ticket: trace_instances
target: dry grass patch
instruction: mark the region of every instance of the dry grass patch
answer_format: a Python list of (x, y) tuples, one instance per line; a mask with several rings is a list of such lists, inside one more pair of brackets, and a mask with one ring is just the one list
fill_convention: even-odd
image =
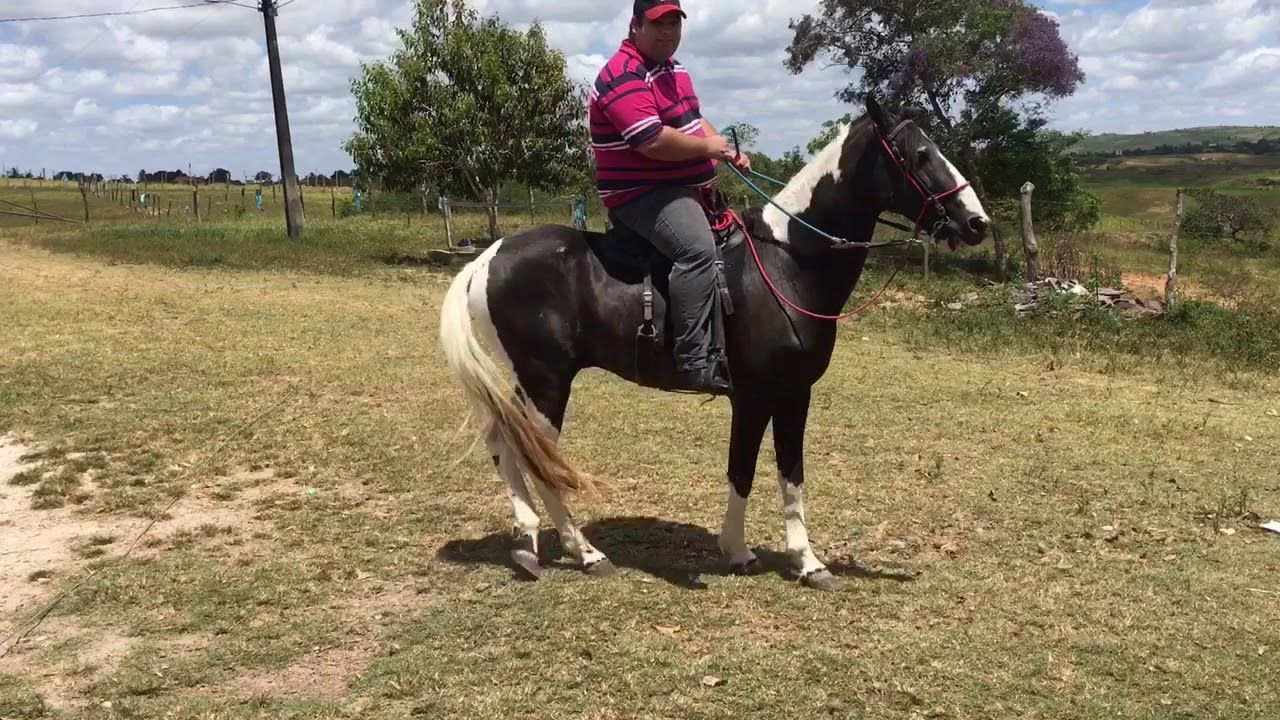
[[(98, 669), (77, 691), (87, 704), (65, 717), (116, 715), (135, 717), (622, 717), (1079, 718), (1255, 718), (1280, 702), (1272, 658), (1280, 652), (1274, 596), (1280, 569), (1275, 538), (1252, 529), (1253, 518), (1280, 514), (1274, 452), (1280, 433), (1274, 377), (1244, 371), (1229, 382), (1195, 362), (1098, 374), (1093, 366), (1011, 349), (960, 353), (910, 339), (900, 325), (870, 323), (846, 327), (828, 376), (817, 388), (809, 426), (807, 514), (816, 549), (845, 577), (843, 591), (823, 596), (797, 588), (778, 553), (783, 533), (770, 449), (763, 452), (747, 530), (771, 572), (750, 579), (727, 576), (714, 544), (723, 509), (728, 406), (629, 387), (597, 371), (580, 377), (566, 427), (565, 450), (583, 469), (611, 480), (611, 494), (577, 510), (586, 532), (624, 571), (619, 579), (592, 581), (558, 557), (547, 531), (548, 576), (538, 584), (517, 583), (505, 564), (511, 510), (483, 452), (454, 463), (472, 438), (454, 436), (463, 409), (435, 347), (434, 320), (446, 278), (423, 273), (341, 278), (291, 274), (206, 272), (115, 266), (1, 245), (0, 282), (15, 300), (0, 310), (0, 425), (110, 459), (80, 510), (150, 518), (176, 496), (208, 510), (210, 520), (69, 592), (53, 619), (137, 640), (113, 667)], [(32, 652), (0, 678), (0, 705), (16, 717), (41, 717), (43, 673), (66, 674), (55, 653)], [(208, 640), (165, 658), (161, 649), (192, 635)], [(236, 476), (268, 467), (272, 478)]]

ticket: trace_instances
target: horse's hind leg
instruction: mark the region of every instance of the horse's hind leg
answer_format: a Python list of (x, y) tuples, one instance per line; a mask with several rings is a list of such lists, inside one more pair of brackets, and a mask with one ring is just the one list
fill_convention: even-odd
[[(598, 577), (610, 576), (616, 573), (616, 569), (605, 555), (591, 544), (581, 532), (558, 491), (549, 488), (540, 483), (534, 483), (545, 507), (560, 535), (564, 549), (581, 562), (588, 573)], [(558, 383), (548, 383), (536, 389), (527, 388), (527, 406), (542, 423), (544, 432), (554, 439), (559, 438), (569, 397), (570, 380)]]
[(513, 541), (511, 559), (518, 572), (530, 579), (538, 579), (543, 573), (538, 557), (539, 516), (536, 511), (524, 476), (511, 450), (495, 430), (491, 428), (486, 440), (495, 466), (508, 487), (508, 493), (516, 521), (512, 531)]

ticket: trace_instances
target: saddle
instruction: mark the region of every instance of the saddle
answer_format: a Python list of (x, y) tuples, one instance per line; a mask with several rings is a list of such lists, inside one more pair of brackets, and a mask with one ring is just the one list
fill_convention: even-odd
[[(665, 367), (671, 366), (674, 359), (669, 333), (659, 333), (655, 320), (654, 301), (655, 292), (667, 296), (669, 275), (674, 263), (661, 253), (644, 237), (621, 225), (615, 225), (589, 242), (591, 249), (611, 273), (623, 281), (641, 284), (641, 320), (636, 330), (635, 368), (637, 381), (645, 385), (662, 387)], [(726, 319), (735, 313), (725, 276), (725, 251), (741, 243), (745, 237), (734, 221), (730, 208), (719, 191), (709, 190), (703, 193), (702, 203), (715, 237), (714, 283), (715, 289), (711, 319), (710, 357), (728, 377), (725, 332)], [(670, 329), (669, 315), (664, 325)]]

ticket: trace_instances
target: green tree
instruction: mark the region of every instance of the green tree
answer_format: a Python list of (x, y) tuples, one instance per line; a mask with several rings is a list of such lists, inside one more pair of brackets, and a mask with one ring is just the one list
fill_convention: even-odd
[[(796, 74), (821, 57), (860, 73), (839, 95), (844, 101), (860, 103), (869, 93), (885, 96), (896, 102), (930, 108), (939, 127), (929, 129), (931, 135), (966, 171), (982, 199), (1012, 199), (1023, 182), (1032, 181), (1042, 202), (1072, 205), (1061, 217), (1088, 220), (1098, 199), (1066, 176), (1075, 172), (1061, 157), (1067, 148), (1059, 138), (1044, 137), (1044, 115), (1051, 101), (1073, 94), (1084, 78), (1076, 57), (1061, 38), (1056, 21), (1023, 0), (917, 0), (892, 4), (880, 0), (822, 0), (817, 13), (792, 20), (793, 37), (785, 65)], [(1045, 172), (1007, 179), (999, 176), (1010, 163), (1025, 171)], [(1003, 239), (997, 234), (997, 253), (1003, 263)]]
[(1207, 188), (1188, 190), (1188, 194), (1197, 204), (1187, 211), (1183, 219), (1182, 230), (1189, 238), (1205, 241), (1217, 241), (1225, 238), (1237, 243), (1253, 245), (1262, 248), (1270, 247), (1277, 220), (1276, 213), (1251, 198), (1238, 196), (1229, 196)]
[[(394, 190), (418, 190), (432, 185), (445, 192), (465, 194), (493, 205), (504, 183), (515, 181), (547, 192), (579, 184), (588, 166), (584, 91), (566, 77), (564, 56), (548, 46), (542, 27), (536, 22), (524, 33), (508, 27), (495, 15), (481, 18), (461, 0), (416, 0), (412, 26), (397, 31), (402, 45), (388, 60), (362, 66), (361, 75), (350, 83), (357, 105), (357, 130), (343, 147), (355, 160), (361, 176)], [(497, 220), (490, 208), (490, 236), (497, 239)]]

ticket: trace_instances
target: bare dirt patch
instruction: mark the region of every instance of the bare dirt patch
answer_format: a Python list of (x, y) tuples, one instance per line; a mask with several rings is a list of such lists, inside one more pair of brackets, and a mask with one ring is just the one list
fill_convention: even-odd
[(1162, 299), (1165, 291), (1166, 278), (1162, 276), (1137, 273), (1122, 273), (1122, 285), (1133, 292), (1135, 296), (1150, 299)]
[[(0, 436), (0, 549), (0, 614), (5, 615), (31, 607), (47, 594), (60, 576), (78, 565), (73, 548), (79, 540), (97, 536), (116, 536), (135, 524), (121, 519), (80, 515), (68, 508), (32, 510), (33, 485), (14, 485), (9, 482), (21, 473), (39, 466), (22, 461), (22, 457), (34, 451), (34, 447), (20, 442), (14, 436)], [(0, 618), (0, 634), (9, 632), (12, 626)]]
[[(121, 556), (150, 521), (104, 514), (90, 514), (71, 507), (32, 509), (32, 498), (36, 485), (9, 482), (26, 471), (42, 471), (43, 464), (22, 459), (38, 450), (38, 446), (13, 435), (0, 436), (0, 549), (0, 635), (6, 636), (17, 627), (17, 621), (49, 599), (60, 581), (83, 572), (92, 560)], [(218, 530), (238, 538), (247, 535), (257, 523), (255, 505), (273, 495), (302, 493), (304, 489), (294, 481), (276, 479), (271, 469), (240, 472), (228, 478), (216, 478), (194, 485), (151, 529), (146, 538), (134, 551), (135, 558), (160, 551), (187, 535), (199, 535), (201, 530)], [(225, 500), (217, 500), (229, 487), (237, 490)]]

